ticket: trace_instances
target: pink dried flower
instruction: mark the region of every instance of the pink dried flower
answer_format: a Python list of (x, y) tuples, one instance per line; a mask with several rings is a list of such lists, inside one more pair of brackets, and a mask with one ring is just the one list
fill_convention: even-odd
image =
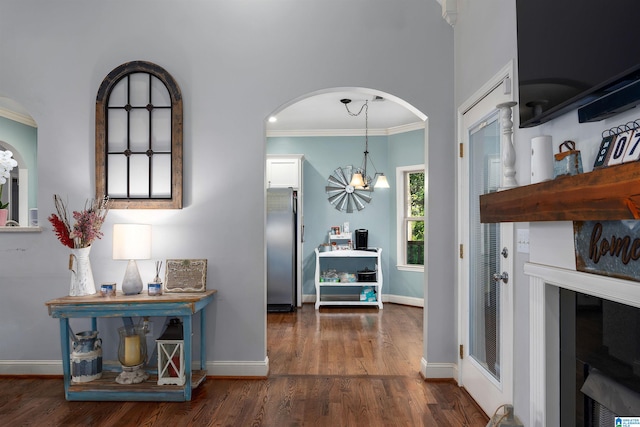
[(109, 201), (106, 197), (100, 200), (93, 200), (86, 202), (84, 211), (73, 211), (73, 219), (76, 221), (72, 224), (68, 220), (66, 205), (58, 195), (54, 195), (54, 199), (58, 215), (52, 215), (49, 219), (54, 227), (59, 240), (66, 246), (69, 246), (69, 240), (73, 242), (73, 246), (69, 247), (82, 248), (89, 247), (95, 239), (99, 239), (104, 235), (100, 230), (109, 209)]

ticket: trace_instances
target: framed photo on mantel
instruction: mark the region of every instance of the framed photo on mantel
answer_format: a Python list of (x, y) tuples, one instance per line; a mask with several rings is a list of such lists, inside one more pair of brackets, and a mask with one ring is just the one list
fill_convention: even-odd
[(206, 289), (207, 259), (166, 259), (165, 280), (163, 286), (163, 291), (168, 293), (191, 292), (204, 292)]

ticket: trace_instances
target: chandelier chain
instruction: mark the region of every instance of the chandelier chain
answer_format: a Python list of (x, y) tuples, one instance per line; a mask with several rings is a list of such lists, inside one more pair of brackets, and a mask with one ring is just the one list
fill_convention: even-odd
[[(349, 115), (355, 117), (359, 116), (364, 109), (365, 115), (365, 149), (363, 161), (363, 167), (360, 168), (363, 169), (363, 179), (366, 180), (367, 160), (372, 161), (368, 157), (369, 152), (368, 151), (368, 100), (365, 100), (365, 102), (357, 113), (353, 113), (348, 107), (348, 103), (344, 103), (346, 109)], [(372, 166), (374, 166), (374, 170), (376, 169), (372, 162)]]

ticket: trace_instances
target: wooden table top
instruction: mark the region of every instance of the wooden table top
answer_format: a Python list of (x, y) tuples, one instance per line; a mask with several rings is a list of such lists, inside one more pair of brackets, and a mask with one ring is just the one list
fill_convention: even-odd
[(93, 295), (83, 296), (66, 296), (47, 301), (45, 305), (51, 307), (51, 306), (83, 304), (88, 305), (101, 305), (137, 303), (173, 303), (196, 302), (216, 293), (218, 290), (212, 289), (201, 292), (177, 293), (164, 293), (160, 295), (149, 296), (146, 292), (134, 295), (125, 295), (118, 291), (115, 297), (103, 297), (99, 292)]

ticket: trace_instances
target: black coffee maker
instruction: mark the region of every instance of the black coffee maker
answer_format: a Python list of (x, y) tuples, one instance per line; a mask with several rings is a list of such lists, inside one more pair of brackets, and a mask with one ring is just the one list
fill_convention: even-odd
[(368, 230), (364, 229), (359, 229), (355, 230), (355, 249), (358, 250), (366, 250), (368, 247)]

